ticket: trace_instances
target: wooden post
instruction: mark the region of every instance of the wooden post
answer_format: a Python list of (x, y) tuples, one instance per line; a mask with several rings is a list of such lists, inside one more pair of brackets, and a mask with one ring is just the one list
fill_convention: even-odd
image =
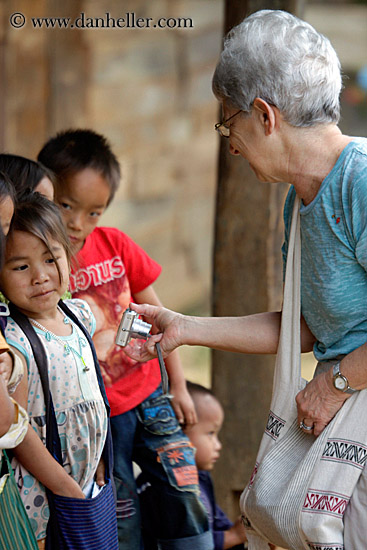
[[(240, 157), (232, 157), (228, 151), (228, 140), (221, 139), (219, 156), (214, 255), (214, 269), (212, 302), (213, 314), (217, 316), (239, 316), (265, 311), (279, 310), (281, 306), (282, 290), (282, 270), (281, 247), (283, 236), (283, 226), (282, 209), (288, 186), (284, 184), (265, 184), (258, 181), (246, 161)], [(235, 518), (239, 514), (238, 499), (252, 472), (258, 447), (268, 416), (272, 387), (274, 357), (236, 354), (212, 351), (212, 388), (225, 408), (225, 421), (220, 436), (223, 446), (220, 459), (214, 471), (217, 498), (231, 518)], [(276, 2), (256, 1), (239, 2), (234, 0), (226, 0), (225, 33), (247, 15), (260, 9), (269, 8), (300, 12), (300, 3), (295, 1), (280, 1)]]

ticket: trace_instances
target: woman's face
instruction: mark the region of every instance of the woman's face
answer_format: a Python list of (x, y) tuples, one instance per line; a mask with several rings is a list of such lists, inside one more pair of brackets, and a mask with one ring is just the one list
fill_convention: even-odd
[(1, 227), (4, 234), (5, 235), (9, 234), (8, 233), (11, 221), (14, 211), (14, 204), (11, 198), (8, 196), (0, 200), (0, 213)]
[[(271, 164), (272, 152), (269, 135), (266, 135), (266, 114), (253, 107), (249, 114), (243, 112), (233, 118), (228, 124), (230, 128), (230, 135), (229, 139), (230, 147), (230, 153), (234, 155), (239, 155), (246, 159), (259, 181), (266, 182), (279, 181), (272, 172)], [(224, 119), (231, 117), (238, 109), (226, 107), (224, 103), (223, 108)]]

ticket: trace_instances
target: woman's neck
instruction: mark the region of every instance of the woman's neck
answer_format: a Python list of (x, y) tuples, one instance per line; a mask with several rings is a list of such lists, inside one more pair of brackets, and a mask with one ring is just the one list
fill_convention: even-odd
[(297, 193), (306, 205), (312, 202), (316, 196), (320, 188), (323, 181), (333, 168), (343, 150), (353, 138), (352, 137), (343, 135), (336, 125), (322, 125), (308, 129), (295, 129), (294, 144), (290, 149), (288, 175), (289, 173), (289, 183), (293, 184)]

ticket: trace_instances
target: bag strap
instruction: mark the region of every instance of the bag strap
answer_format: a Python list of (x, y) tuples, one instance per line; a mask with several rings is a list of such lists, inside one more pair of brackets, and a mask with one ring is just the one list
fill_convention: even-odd
[(87, 340), (90, 346), (93, 356), (97, 378), (100, 390), (109, 416), (110, 416), (110, 408), (107, 397), (103, 380), (98, 359), (96, 353), (95, 347), (91, 336), (85, 326), (69, 307), (61, 299), (58, 304), (60, 308), (79, 328), (83, 333)]
[[(100, 367), (95, 348), (92, 338), (85, 326), (77, 317), (71, 309), (61, 299), (58, 304), (60, 308), (81, 330), (89, 343), (93, 356), (96, 373), (100, 391), (107, 411), (108, 419), (110, 418), (110, 408), (101, 372)], [(105, 464), (107, 477), (112, 476), (113, 468), (113, 448), (111, 427), (109, 420), (108, 425), (106, 439), (102, 454)]]
[(301, 366), (300, 327), (301, 311), (300, 302), (301, 274), (301, 248), (300, 225), (300, 199), (296, 194), (294, 202), (288, 247), (284, 288), (281, 327), (280, 335), (275, 367), (272, 402), (272, 407), (281, 398), (291, 399), (291, 395), (296, 395), (300, 389), (301, 381)]
[(49, 451), (60, 464), (62, 464), (62, 458), (61, 445), (57, 427), (57, 423), (51, 395), (49, 387), (48, 368), (48, 362), (45, 350), (38, 336), (28, 318), (22, 313), (18, 309), (14, 304), (9, 303), (10, 315), (22, 330), (26, 336), (30, 344), (38, 369), (44, 396), (46, 412), (46, 446)]

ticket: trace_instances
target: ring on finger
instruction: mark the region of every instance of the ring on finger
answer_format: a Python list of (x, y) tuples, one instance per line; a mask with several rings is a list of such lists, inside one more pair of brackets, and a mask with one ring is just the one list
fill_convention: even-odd
[(310, 426), (305, 425), (303, 421), (301, 421), (298, 428), (303, 429), (307, 431), (312, 431), (314, 429), (314, 425)]

